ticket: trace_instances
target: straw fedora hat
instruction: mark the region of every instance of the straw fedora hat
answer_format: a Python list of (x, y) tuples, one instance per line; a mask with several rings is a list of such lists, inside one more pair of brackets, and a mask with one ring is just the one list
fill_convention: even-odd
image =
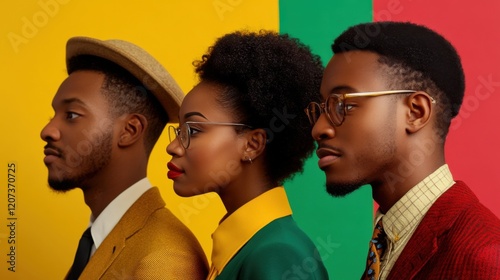
[(146, 86), (146, 88), (152, 92), (162, 105), (168, 115), (169, 122), (178, 122), (178, 116), (180, 105), (185, 95), (175, 80), (163, 66), (159, 62), (143, 49), (129, 42), (121, 40), (102, 40), (86, 37), (74, 37), (69, 39), (66, 45), (66, 65), (72, 57), (80, 55), (92, 55), (106, 59), (115, 63), (127, 70)]

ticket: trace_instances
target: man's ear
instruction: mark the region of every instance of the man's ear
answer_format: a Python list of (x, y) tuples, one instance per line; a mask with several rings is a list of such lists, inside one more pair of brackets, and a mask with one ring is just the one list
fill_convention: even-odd
[(248, 161), (252, 162), (253, 161), (262, 154), (265, 148), (267, 141), (267, 132), (263, 129), (254, 129), (248, 132), (247, 132), (245, 136), (247, 140), (245, 148), (243, 155), (242, 161)]
[(129, 114), (124, 117), (123, 124), (119, 137), (118, 144), (120, 147), (124, 147), (129, 146), (133, 144), (142, 138), (146, 130), (148, 124), (146, 117), (140, 114)]
[(406, 100), (408, 112), (407, 113), (407, 126), (406, 131), (410, 134), (415, 133), (428, 124), (431, 118), (433, 112), (433, 108), (435, 101), (432, 97), (425, 92), (419, 91), (410, 95)]

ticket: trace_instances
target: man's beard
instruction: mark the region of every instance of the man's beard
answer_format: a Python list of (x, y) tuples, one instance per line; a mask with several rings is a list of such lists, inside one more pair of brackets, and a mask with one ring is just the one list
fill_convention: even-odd
[(363, 183), (359, 182), (347, 182), (343, 183), (326, 183), (326, 190), (331, 196), (336, 197), (343, 197), (357, 190), (364, 185)]
[[(87, 180), (95, 176), (104, 167), (108, 164), (111, 158), (112, 148), (112, 132), (104, 132), (100, 137), (96, 137), (95, 141), (92, 145), (92, 152), (87, 155), (80, 155), (81, 159), (81, 163), (76, 167), (63, 166), (64, 170), (61, 175), (56, 178), (52, 178), (49, 176), (48, 182), (51, 189), (60, 192), (65, 192), (79, 187), (83, 188)], [(62, 157), (64, 159), (67, 154), (65, 152)]]

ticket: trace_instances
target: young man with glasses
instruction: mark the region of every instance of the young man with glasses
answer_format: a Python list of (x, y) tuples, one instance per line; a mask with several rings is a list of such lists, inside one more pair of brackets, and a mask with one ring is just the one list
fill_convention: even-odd
[(325, 172), (327, 191), (334, 196), (343, 196), (366, 184), (371, 184), (374, 200), (380, 205), (375, 220), (376, 224), (363, 279), (500, 279), (500, 220), (481, 204), (465, 183), (454, 179), (445, 161), (444, 144), (452, 118), (458, 114), (465, 90), (464, 75), (459, 56), (452, 45), (440, 35), (428, 28), (410, 23), (380, 22), (353, 26), (338, 37), (332, 46), (334, 54), (324, 72), (321, 88), (322, 103), (311, 102), (305, 110), (313, 126), (312, 135), (318, 145), (319, 167)]

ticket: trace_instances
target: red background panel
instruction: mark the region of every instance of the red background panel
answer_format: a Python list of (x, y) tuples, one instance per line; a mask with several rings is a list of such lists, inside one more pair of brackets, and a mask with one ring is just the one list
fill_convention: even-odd
[(421, 0), (373, 0), (374, 21), (388, 20), (407, 21), (425, 25), (441, 34), (450, 41), (456, 48), (461, 57), (466, 77), (466, 91), (463, 104), (459, 115), (453, 120), (446, 144), (446, 159), (456, 180), (462, 180), (471, 187), (481, 201), (500, 218), (500, 35), (500, 1), (495, 0), (473, 1), (459, 1), (443, 0), (439, 1)]

